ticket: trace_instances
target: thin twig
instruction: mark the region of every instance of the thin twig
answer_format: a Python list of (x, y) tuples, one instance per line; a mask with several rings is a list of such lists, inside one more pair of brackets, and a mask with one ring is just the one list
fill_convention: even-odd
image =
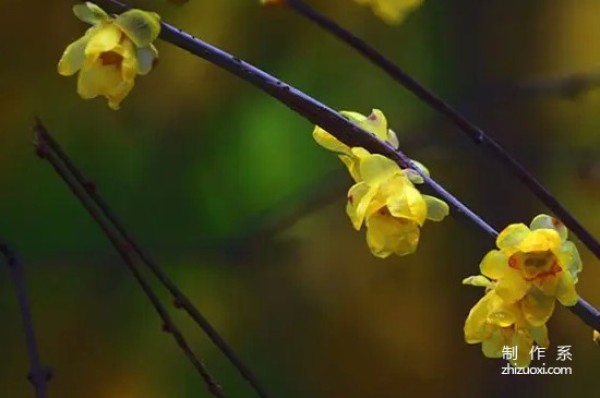
[[(409, 158), (401, 152), (353, 123), (337, 112), (320, 102), (297, 89), (244, 61), (191, 35), (171, 25), (161, 22), (161, 38), (170, 43), (212, 63), (254, 85), (267, 93), (314, 124), (320, 126), (346, 145), (353, 147), (362, 147), (373, 153), (379, 153), (397, 162), (401, 167), (411, 168), (420, 173), (428, 187), (444, 200), (457, 212), (462, 214), (489, 235), (493, 237), (497, 236), (497, 231), (461, 202), (428, 176), (423, 174), (420, 169), (414, 166)], [(580, 317), (584, 322), (596, 329), (600, 326), (600, 318), (597, 310), (586, 302), (581, 300), (576, 306), (575, 314), (586, 313), (585, 317)], [(115, 0), (96, 0), (95, 2), (110, 12), (119, 13), (127, 11), (129, 7)]]
[(345, 29), (329, 18), (317, 11), (301, 0), (284, 0), (285, 4), (345, 43), (354, 49), (385, 72), (433, 109), (447, 117), (477, 145), (483, 145), (501, 162), (544, 204), (594, 253), (596, 257), (600, 259), (600, 243), (536, 178), (498, 143), (477, 126), (456, 110), (436, 94), (428, 89), (384, 55), (375, 49), (357, 36)]
[(98, 193), (95, 185), (90, 180), (86, 179), (60, 146), (38, 119), (36, 129), (38, 136), (43, 138), (44, 142), (58, 158), (85, 192), (89, 200), (98, 208), (101, 213), (111, 224), (112, 228), (119, 232), (130, 249), (138, 255), (143, 262), (171, 294), (176, 307), (184, 309), (195, 322), (230, 361), (254, 389), (260, 397), (268, 398), (268, 393), (251, 370), (240, 358), (219, 333), (168, 276), (162, 269), (142, 248), (133, 237), (125, 228), (108, 205)]
[(69, 169), (54, 150), (48, 140), (49, 134), (38, 119), (35, 126), (36, 137), (36, 151), (39, 157), (49, 162), (92, 217), (96, 222), (117, 251), (150, 301), (163, 322), (162, 330), (170, 334), (201, 376), (211, 394), (215, 397), (223, 398), (224, 394), (221, 388), (216, 382), (205, 366), (193, 352), (161, 301), (139, 269), (132, 255), (133, 251), (129, 244), (121, 238), (87, 194), (86, 188), (71, 173)]
[(26, 290), (24, 279), (22, 262), (16, 253), (4, 242), (0, 242), (0, 251), (6, 259), (15, 288), (20, 309), (24, 330), (30, 365), (30, 370), (27, 378), (34, 387), (36, 398), (47, 398), (47, 383), (51, 377), (51, 371), (41, 365), (40, 356)]

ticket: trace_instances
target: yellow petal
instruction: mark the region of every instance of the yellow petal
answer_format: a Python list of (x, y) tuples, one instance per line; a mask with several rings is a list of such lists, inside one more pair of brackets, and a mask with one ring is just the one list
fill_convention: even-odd
[(522, 367), (528, 367), (531, 362), (531, 357), (530, 352), (533, 346), (533, 338), (527, 330), (517, 330), (514, 334), (510, 345), (512, 346), (517, 345), (517, 358), (511, 362), (513, 366)]
[(399, 147), (399, 141), (397, 135), (392, 129), (388, 129), (388, 136), (387, 140), (394, 148), (398, 149)]
[(556, 291), (556, 297), (559, 301), (559, 302), (565, 306), (572, 306), (576, 304), (579, 299), (579, 297), (576, 291), (575, 286), (572, 275), (568, 272), (561, 272), (558, 277), (558, 283)]
[(442, 221), (449, 213), (449, 207), (447, 203), (435, 197), (427, 195), (422, 195), (427, 207), (427, 219), (434, 221)]
[(558, 251), (562, 243), (559, 235), (557, 231), (549, 229), (537, 229), (527, 234), (516, 246), (517, 250), (526, 253), (534, 252), (551, 251), (555, 252)]
[(81, 97), (85, 99), (89, 99), (98, 96), (105, 96), (109, 101), (109, 106), (113, 109), (118, 109), (120, 103), (129, 93), (134, 85), (133, 81), (124, 81), (120, 72), (115, 65), (102, 65), (98, 63), (90, 66), (85, 65), (79, 73), (78, 84), (78, 92)]
[(134, 43), (138, 48), (149, 46), (158, 37), (161, 28), (160, 21), (160, 17), (157, 13), (143, 11), (138, 9), (132, 9), (118, 16), (114, 22)]
[(392, 217), (388, 214), (383, 215), (378, 212), (366, 218), (367, 230), (367, 242), (372, 254), (378, 257), (384, 258), (393, 253), (402, 256), (412, 253), (416, 250), (419, 239), (419, 228), (414, 222), (399, 220)]
[(342, 143), (335, 137), (318, 126), (315, 126), (315, 128), (313, 131), (313, 137), (317, 143), (326, 149), (335, 152), (346, 154), (350, 154), (350, 148), (346, 145)]
[(573, 282), (576, 283), (578, 274), (582, 269), (582, 262), (578, 251), (574, 243), (570, 241), (566, 241), (562, 243), (562, 244), (557, 254), (558, 259), (562, 269), (565, 271), (570, 273), (573, 278)]
[(155, 64), (158, 59), (158, 51), (154, 45), (150, 44), (149, 46), (138, 48), (136, 52), (137, 58), (137, 74), (144, 75), (148, 74), (153, 68)]
[(553, 217), (544, 214), (540, 214), (533, 219), (530, 225), (530, 230), (543, 229), (552, 229), (559, 233), (559, 235), (562, 241), (567, 240), (568, 232), (566, 226), (559, 220)]
[(377, 191), (370, 188), (370, 186), (364, 182), (359, 182), (351, 187), (348, 193), (348, 200), (346, 210), (347, 210), (347, 214), (351, 220), (353, 225), (356, 230), (360, 229), (366, 216), (367, 209), (371, 200)]
[(361, 182), (362, 178), (360, 174), (360, 161), (354, 157), (342, 154), (338, 155), (338, 157), (344, 164), (347, 168), (352, 178), (356, 182)]
[[(422, 226), (425, 220), (427, 213), (427, 206), (420, 192), (410, 184), (404, 184), (403, 182), (399, 182), (396, 186), (398, 187), (393, 194), (387, 197), (386, 202), (386, 206), (392, 216), (398, 218), (403, 218), (414, 221), (416, 223), (420, 226)], [(394, 179), (399, 180), (400, 176)]]
[(90, 39), (91, 35), (87, 34), (85, 35), (69, 45), (65, 50), (58, 64), (58, 74), (65, 76), (70, 76), (74, 74), (82, 67), (85, 60), (85, 49)]
[(498, 329), (487, 339), (482, 342), (482, 351), (485, 357), (490, 358), (501, 358), (503, 349), (506, 345), (506, 339), (503, 335), (500, 329)]
[(91, 37), (85, 49), (85, 55), (92, 61), (100, 57), (101, 53), (111, 51), (116, 48), (119, 44), (122, 34), (118, 27), (111, 23), (107, 24), (104, 24), (97, 27)]
[(547, 327), (545, 324), (538, 327), (531, 327), (530, 330), (531, 335), (535, 342), (541, 347), (547, 348), (550, 344), (548, 336), (548, 332)]
[(485, 255), (480, 264), (480, 270), (482, 274), (492, 279), (499, 279), (503, 277), (508, 267), (507, 263), (508, 261), (507, 256), (499, 250), (492, 250)]
[(108, 14), (98, 6), (96, 4), (89, 2), (84, 3), (86, 4), (78, 4), (73, 6), (73, 12), (77, 18), (84, 22), (94, 25), (98, 24), (109, 19)]
[[(524, 297), (530, 286), (523, 278), (519, 271), (508, 267), (505, 271), (502, 277), (498, 281), (495, 290), (498, 295), (509, 304), (514, 303)], [(486, 274), (482, 271), (483, 275), (490, 276)]]
[(496, 240), (496, 244), (499, 249), (507, 249), (516, 247), (530, 232), (529, 228), (523, 224), (511, 224), (502, 231), (498, 236)]
[(462, 284), (467, 285), (469, 285), (479, 287), (490, 287), (492, 283), (489, 279), (481, 275), (477, 275), (475, 276), (470, 276), (462, 280)]
[(521, 302), (521, 306), (525, 319), (532, 325), (538, 327), (546, 323), (552, 315), (555, 305), (555, 297), (547, 296), (537, 289), (532, 289), (523, 299)]
[(360, 173), (363, 180), (371, 185), (378, 185), (395, 175), (402, 174), (402, 171), (396, 163), (387, 157), (377, 154), (372, 154), (361, 159), (360, 166)]

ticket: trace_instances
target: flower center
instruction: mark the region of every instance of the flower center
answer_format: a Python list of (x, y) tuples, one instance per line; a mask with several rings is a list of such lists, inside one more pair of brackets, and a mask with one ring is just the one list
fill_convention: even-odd
[(526, 280), (531, 281), (535, 279), (540, 279), (546, 277), (555, 275), (562, 270), (554, 254), (550, 251), (539, 251), (535, 252), (527, 252), (529, 253), (518, 252), (509, 257), (509, 267), (520, 270)]
[(123, 56), (113, 51), (107, 51), (109, 52), (105, 52), (101, 53), (100, 58), (102, 65), (114, 65), (118, 68), (120, 67), (123, 60)]

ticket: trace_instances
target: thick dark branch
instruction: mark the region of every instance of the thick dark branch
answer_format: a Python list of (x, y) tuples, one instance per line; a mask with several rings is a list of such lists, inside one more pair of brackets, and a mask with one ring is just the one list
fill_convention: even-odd
[(475, 144), (482, 145), (495, 157), (530, 190), (581, 240), (600, 260), (600, 244), (590, 232), (516, 159), (511, 155), (498, 143), (477, 126), (437, 95), (428, 89), (384, 55), (355, 35), (342, 27), (332, 20), (317, 11), (301, 0), (285, 0), (284, 2), (291, 8), (350, 46), (389, 75), (433, 109), (445, 116), (470, 138)]
[(28, 375), (28, 379), (34, 387), (36, 398), (46, 398), (47, 394), (46, 385), (51, 376), (50, 370), (45, 368), (41, 365), (40, 357), (30, 309), (25, 286), (22, 263), (20, 259), (17, 255), (7, 244), (0, 242), (0, 251), (6, 259), (15, 288), (20, 309), (21, 316), (23, 324), (30, 365), (30, 371)]
[(193, 352), (161, 301), (139, 269), (133, 256), (133, 251), (128, 242), (124, 241), (88, 195), (89, 184), (82, 185), (77, 177), (73, 176), (68, 167), (54, 150), (49, 140), (49, 134), (38, 119), (35, 127), (36, 137), (36, 150), (39, 157), (48, 161), (96, 222), (117, 251), (150, 301), (163, 322), (162, 330), (170, 334), (201, 376), (211, 394), (215, 397), (224, 398), (221, 387), (217, 384), (204, 365)]
[[(497, 236), (497, 231), (432, 179), (413, 166), (409, 158), (401, 152), (354, 124), (337, 112), (297, 89), (246, 62), (187, 33), (162, 21), (160, 38), (170, 43), (212, 63), (252, 84), (261, 89), (291, 109), (316, 125), (320, 126), (344, 143), (352, 147), (362, 147), (373, 153), (379, 153), (397, 162), (401, 167), (414, 169), (422, 175), (427, 185), (441, 198), (448, 202), (455, 211), (462, 214), (485, 232), (493, 237)], [(125, 12), (129, 7), (115, 0), (96, 0), (95, 2), (110, 12), (117, 13)], [(600, 326), (600, 320), (595, 315), (593, 307), (584, 304), (580, 301), (577, 308), (586, 313), (584, 320), (592, 320), (597, 330)], [(484, 140), (482, 135), (479, 140)]]

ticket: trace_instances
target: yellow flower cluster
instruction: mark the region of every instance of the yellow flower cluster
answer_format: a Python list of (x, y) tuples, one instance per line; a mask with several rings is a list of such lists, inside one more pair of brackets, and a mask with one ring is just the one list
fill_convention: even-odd
[(388, 23), (397, 24), (401, 23), (409, 13), (421, 6), (424, 0), (354, 0), (361, 5), (370, 5), (376, 15)]
[[(365, 223), (367, 230), (366, 240), (371, 251), (376, 257), (385, 258), (394, 253), (401, 256), (413, 253), (418, 245), (421, 228), (426, 220), (441, 221), (449, 212), (448, 204), (434, 197), (421, 194), (412, 183), (423, 183), (420, 173), (410, 169), (402, 169), (393, 161), (379, 154), (372, 154), (360, 147), (351, 148), (339, 141), (329, 133), (317, 126), (313, 132), (314, 139), (324, 148), (336, 152), (349, 171), (355, 183), (348, 192), (347, 213), (355, 229), (359, 230)], [(340, 112), (360, 127), (397, 148), (398, 141), (395, 133), (388, 128), (387, 120), (381, 111), (375, 109), (368, 117), (355, 112)], [(427, 169), (417, 162), (413, 162), (422, 172), (428, 175)]]
[(546, 215), (539, 215), (534, 218), (529, 227), (523, 224), (511, 224), (498, 235), (496, 243), (498, 250), (492, 250), (483, 259), (480, 265), (481, 275), (466, 278), (462, 283), (486, 287), (486, 294), (471, 310), (467, 318), (464, 329), (466, 343), (482, 343), (482, 351), (486, 357), (501, 358), (503, 346), (517, 347), (517, 358), (512, 358), (511, 362), (516, 366), (528, 366), (530, 362), (530, 351), (534, 343), (546, 348), (549, 343), (546, 324), (553, 312), (556, 300), (567, 307), (577, 304), (578, 298), (575, 288), (578, 273), (583, 269), (580, 257), (574, 244), (567, 240), (567, 228), (558, 220)]
[(160, 34), (160, 18), (158, 14), (134, 9), (113, 18), (96, 5), (89, 3), (73, 6), (74, 14), (81, 20), (92, 25), (81, 38), (69, 45), (64, 52), (58, 64), (58, 73), (64, 76), (71, 76), (79, 71), (77, 91), (82, 98), (87, 99), (103, 96), (107, 98), (109, 107), (116, 110), (132, 89), (137, 75), (144, 75), (150, 72), (158, 59), (158, 52), (152, 43)]

